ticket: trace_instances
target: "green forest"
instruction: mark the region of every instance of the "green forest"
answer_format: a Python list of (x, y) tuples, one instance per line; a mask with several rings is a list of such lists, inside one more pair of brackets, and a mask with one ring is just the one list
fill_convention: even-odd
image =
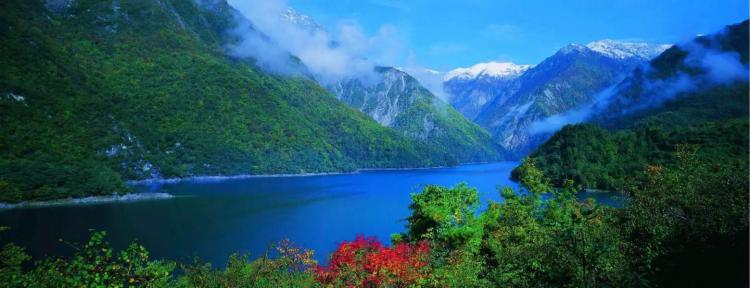
[(656, 127), (649, 127), (611, 132), (592, 124), (571, 125), (564, 128), (529, 156), (537, 163), (546, 176), (550, 178), (553, 185), (559, 187), (567, 180), (572, 180), (586, 188), (605, 190), (625, 191), (631, 186), (642, 181), (645, 176), (645, 168), (649, 165), (668, 165), (674, 162), (672, 155), (680, 144), (691, 144), (697, 147), (696, 157), (704, 163), (729, 164), (741, 167), (746, 164), (748, 156), (748, 119), (733, 119), (667, 129)]

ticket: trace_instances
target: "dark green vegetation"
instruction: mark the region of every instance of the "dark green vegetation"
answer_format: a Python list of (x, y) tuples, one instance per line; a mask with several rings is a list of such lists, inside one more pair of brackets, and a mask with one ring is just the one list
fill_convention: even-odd
[[(748, 22), (744, 21), (715, 35), (696, 38), (692, 48), (673, 47), (652, 61), (649, 71), (636, 70), (632, 77), (623, 82), (611, 105), (588, 124), (566, 126), (529, 156), (524, 165), (514, 169), (514, 176), (523, 182), (528, 172), (528, 162), (538, 165), (540, 174), (551, 178), (551, 185), (568, 188), (571, 183), (585, 187), (620, 191), (629, 198), (628, 207), (603, 214), (613, 216), (595, 234), (603, 239), (590, 238), (581, 244), (592, 240), (615, 250), (594, 254), (604, 258), (589, 258), (583, 263), (599, 268), (575, 270), (588, 276), (586, 285), (601, 286), (621, 286), (612, 284), (620, 280), (628, 286), (697, 287), (748, 287), (748, 194), (749, 190), (748, 151), (748, 80), (711, 81), (705, 68), (688, 64), (691, 53), (705, 49), (734, 53), (746, 68), (748, 64)], [(692, 89), (669, 96), (670, 82), (680, 77), (696, 86)], [(598, 271), (592, 275), (586, 271)]]
[[(567, 178), (588, 188), (624, 191), (644, 177), (643, 171), (647, 165), (663, 165), (672, 163), (671, 155), (679, 144), (698, 145), (697, 157), (708, 165), (732, 164), (742, 169), (747, 166), (748, 150), (748, 104), (750, 91), (746, 80), (737, 80), (727, 83), (717, 83), (706, 80), (708, 72), (701, 67), (689, 66), (687, 60), (697, 48), (684, 49), (676, 46), (666, 51), (652, 61), (649, 71), (636, 70), (631, 78), (622, 83), (623, 87), (606, 110), (592, 119), (592, 124), (575, 125), (565, 127), (530, 155), (556, 186), (562, 185)], [(695, 38), (694, 45), (737, 54), (740, 62), (747, 67), (748, 63), (748, 21), (727, 27), (722, 33)], [(684, 77), (699, 87), (668, 97), (666, 89), (654, 91), (650, 86), (661, 87), (652, 83), (671, 82), (676, 77)], [(657, 104), (648, 102), (661, 97), (667, 98), (664, 103)]]
[[(182, 287), (349, 287), (394, 287), (384, 283), (411, 283), (411, 287), (739, 287), (747, 285), (748, 185), (748, 164), (741, 169), (731, 164), (715, 165), (704, 163), (696, 156), (695, 146), (679, 146), (670, 165), (648, 167), (644, 181), (628, 190), (630, 197), (628, 206), (620, 209), (601, 206), (591, 200), (581, 202), (573, 195), (577, 190), (569, 180), (562, 189), (552, 189), (540, 170), (529, 159), (519, 168), (522, 191), (503, 190), (504, 203), (491, 203), (486, 210), (479, 212), (479, 198), (476, 190), (461, 184), (452, 188), (431, 186), (412, 196), (411, 215), (408, 219), (407, 232), (393, 236), (395, 250), (378, 248), (377, 242), (364, 243), (364, 239), (342, 244), (335, 254), (338, 272), (333, 274), (320, 269), (311, 259), (311, 252), (283, 242), (267, 255), (252, 261), (245, 256), (232, 256), (223, 270), (212, 269), (210, 265), (198, 262), (188, 265), (164, 261), (149, 260), (145, 249), (135, 244), (116, 254), (103, 240), (103, 234), (95, 233), (90, 241), (70, 259), (45, 259), (28, 267), (29, 258), (21, 247), (11, 244), (4, 245), (0, 267), (0, 278), (8, 287), (113, 286)], [(378, 275), (358, 275), (360, 268), (385, 265)], [(427, 243), (430, 248), (414, 254), (406, 249)], [(362, 246), (395, 254), (372, 254)], [(413, 273), (388, 274), (389, 268)], [(552, 190), (550, 199), (543, 201), (542, 194)], [(402, 260), (390, 264), (384, 256)]]
[(273, 259), (265, 258), (250, 262), (246, 255), (232, 254), (223, 272), (211, 268), (210, 264), (198, 262), (186, 265), (172, 262), (149, 259), (149, 252), (142, 246), (134, 242), (123, 251), (114, 251), (105, 238), (106, 232), (94, 232), (88, 242), (82, 245), (70, 244), (78, 252), (70, 259), (61, 259), (49, 258), (37, 262), (33, 269), (26, 271), (21, 265), (30, 260), (22, 248), (12, 244), (5, 245), (0, 253), (3, 259), (0, 265), (0, 279), (5, 287), (312, 287), (316, 284), (309, 268), (314, 261), (310, 260), (311, 252), (299, 249), (286, 242), (278, 245)]
[(71, 6), (51, 5), (49, 10), (42, 1), (9, 0), (0, 2), (0, 202), (12, 202), (107, 194), (126, 191), (123, 179), (142, 179), (152, 177), (182, 177), (207, 174), (286, 173), (348, 171), (361, 168), (453, 165), (460, 161), (475, 161), (488, 154), (465, 155), (410, 139), (378, 124), (363, 114), (339, 102), (334, 96), (307, 78), (274, 76), (260, 71), (248, 61), (226, 58), (223, 44), (234, 39), (223, 32), (233, 25), (232, 9), (224, 1), (205, 1), (203, 7), (190, 0), (71, 1)]
[(731, 163), (738, 166), (747, 165), (748, 151), (748, 119), (735, 119), (666, 129), (658, 127), (649, 127), (611, 132), (590, 124), (566, 126), (543, 145), (530, 155), (557, 187), (561, 186), (567, 178), (587, 188), (623, 191), (645, 176), (643, 171), (647, 165), (665, 165), (673, 162), (671, 155), (680, 144), (691, 144), (699, 146), (697, 157), (706, 163)]
[(408, 137), (441, 148), (443, 153), (454, 156), (456, 161), (465, 161), (477, 162), (501, 159), (501, 148), (495, 143), (490, 134), (477, 125), (464, 118), (460, 113), (439, 99), (412, 77), (403, 71), (388, 67), (377, 67), (375, 71), (380, 79), (374, 84), (365, 84), (360, 80), (350, 80), (336, 85), (330, 89), (344, 102), (371, 116), (377, 121), (385, 126), (390, 127)]

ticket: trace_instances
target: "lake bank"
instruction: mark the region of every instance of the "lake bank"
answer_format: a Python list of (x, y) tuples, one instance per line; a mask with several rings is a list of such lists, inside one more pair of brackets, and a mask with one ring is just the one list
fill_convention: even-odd
[(228, 180), (234, 180), (260, 178), (274, 178), (297, 177), (329, 176), (336, 175), (351, 175), (366, 172), (391, 171), (429, 170), (429, 169), (452, 168), (464, 165), (489, 164), (493, 162), (473, 162), (469, 163), (464, 163), (454, 166), (411, 167), (407, 168), (360, 168), (353, 171), (309, 173), (293, 173), (271, 174), (248, 174), (226, 175), (204, 175), (185, 177), (161, 178), (154, 178), (138, 180), (127, 180), (125, 183), (132, 186), (140, 185), (161, 184), (174, 184), (184, 182), (193, 182), (197, 183), (212, 182), (216, 182)]
[(10, 203), (0, 202), (0, 210), (4, 210), (22, 208), (38, 208), (56, 206), (81, 205), (85, 205), (100, 204), (118, 202), (129, 202), (153, 200), (168, 199), (175, 197), (168, 193), (145, 192), (143, 193), (131, 193), (120, 195), (96, 196), (90, 196), (78, 198), (69, 198), (44, 201), (27, 201), (16, 203)]

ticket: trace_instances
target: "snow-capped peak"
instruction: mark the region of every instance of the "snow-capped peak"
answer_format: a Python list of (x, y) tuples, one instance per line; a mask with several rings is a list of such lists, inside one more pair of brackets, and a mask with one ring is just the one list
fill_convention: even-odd
[(467, 68), (458, 68), (447, 72), (444, 78), (444, 82), (453, 79), (458, 79), (465, 80), (477, 78), (481, 76), (498, 77), (514, 77), (520, 75), (531, 67), (531, 65), (520, 65), (508, 62), (490, 62), (486, 63), (480, 63)]
[(565, 46), (558, 51), (563, 54), (567, 54), (575, 52), (580, 52), (587, 51), (590, 49), (586, 47), (579, 44), (573, 43), (572, 43)]
[(633, 58), (651, 59), (657, 56), (673, 45), (663, 44), (654, 44), (639, 42), (631, 42), (619, 41), (608, 39), (592, 42), (585, 46), (590, 49), (612, 58), (620, 59)]

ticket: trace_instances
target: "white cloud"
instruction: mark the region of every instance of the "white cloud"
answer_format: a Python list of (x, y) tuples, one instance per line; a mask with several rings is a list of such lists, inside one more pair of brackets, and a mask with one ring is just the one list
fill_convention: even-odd
[[(257, 29), (270, 39), (271, 43), (299, 58), (312, 73), (323, 83), (328, 83), (345, 78), (372, 73), (374, 65), (392, 65), (401, 54), (402, 48), (396, 28), (390, 25), (382, 25), (375, 35), (367, 35), (355, 21), (344, 21), (338, 25), (335, 33), (319, 29), (313, 30), (285, 20), (281, 16), (289, 7), (284, 0), (229, 0), (230, 4), (252, 22)], [(283, 54), (274, 52), (259, 41), (262, 37), (244, 31), (236, 31), (244, 37), (242, 42), (233, 47), (233, 53), (239, 56), (250, 56), (256, 58), (261, 64), (265, 64), (272, 70), (282, 72), (289, 70), (281, 64), (289, 61)]]
[(447, 103), (450, 95), (443, 90), (443, 78), (446, 73), (416, 64), (416, 56), (414, 52), (410, 51), (406, 67), (399, 69), (409, 74), (419, 81), (421, 85), (430, 91), (434, 95), (443, 101)]

